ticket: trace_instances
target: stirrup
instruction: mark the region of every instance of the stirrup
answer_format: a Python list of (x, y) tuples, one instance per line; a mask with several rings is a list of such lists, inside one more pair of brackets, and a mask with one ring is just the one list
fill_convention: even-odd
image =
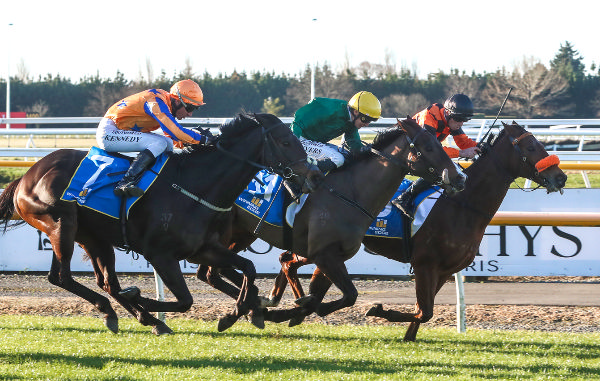
[(121, 197), (125, 196), (128, 197), (140, 197), (145, 193), (142, 189), (138, 187), (134, 184), (128, 183), (130, 184), (126, 184), (118, 185), (113, 189), (113, 192), (116, 196)]

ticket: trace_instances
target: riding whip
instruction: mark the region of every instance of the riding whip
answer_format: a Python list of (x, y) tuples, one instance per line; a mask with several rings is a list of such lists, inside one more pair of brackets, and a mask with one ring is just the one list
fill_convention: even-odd
[(488, 129), (488, 130), (485, 135), (484, 135), (480, 141), (481, 142), (485, 141), (486, 138), (489, 133), (494, 126), (500, 115), (506, 102), (507, 102), (509, 96), (512, 90), (512, 87), (510, 87), (506, 96), (503, 102), (502, 103), (497, 115), (492, 124)]

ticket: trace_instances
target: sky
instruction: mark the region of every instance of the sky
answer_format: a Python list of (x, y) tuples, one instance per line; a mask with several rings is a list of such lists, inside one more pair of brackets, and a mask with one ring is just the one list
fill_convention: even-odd
[(8, 72), (14, 77), (23, 67), (32, 79), (48, 74), (59, 75), (78, 81), (81, 77), (98, 75), (102, 78), (114, 78), (118, 70), (131, 80), (149, 77), (148, 62), (155, 78), (164, 70), (168, 77), (181, 72), (189, 62), (195, 74), (230, 74), (234, 71), (298, 74), (311, 64), (328, 64), (335, 70), (347, 65), (356, 66), (365, 61), (375, 64), (385, 64), (386, 58), (398, 68), (408, 68), (422, 78), (432, 73), (454, 69), (471, 73), (493, 72), (503, 67), (511, 70), (525, 59), (539, 61), (548, 66), (562, 44), (569, 41), (580, 54), (588, 70), (592, 62), (600, 64), (600, 45), (596, 26), (600, 3), (595, 0), (573, 0), (558, 3), (527, 0), (486, 1), (482, 0), (411, 1), (399, 0), (276, 0), (215, 0), (171, 1), (105, 0), (96, 2), (77, 0), (3, 0), (0, 10), (0, 76), (5, 79)]

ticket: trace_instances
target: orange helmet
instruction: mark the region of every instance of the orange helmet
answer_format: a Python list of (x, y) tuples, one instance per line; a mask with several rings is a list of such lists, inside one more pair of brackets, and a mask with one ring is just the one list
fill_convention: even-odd
[(190, 105), (198, 107), (205, 104), (203, 101), (203, 93), (199, 85), (195, 82), (189, 79), (188, 79), (177, 82), (173, 85), (170, 90), (170, 94), (175, 97), (179, 99), (184, 105)]

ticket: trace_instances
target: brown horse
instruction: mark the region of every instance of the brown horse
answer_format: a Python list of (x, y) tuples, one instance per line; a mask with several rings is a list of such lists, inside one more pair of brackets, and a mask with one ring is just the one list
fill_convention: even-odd
[[(320, 304), (325, 293), (310, 292), (315, 296), (300, 308), (265, 312), (265, 319), (278, 322), (309, 315), (316, 310), (319, 315), (324, 316), (342, 308), (353, 305), (357, 297), (357, 291), (351, 280), (344, 263), (358, 251), (364, 234), (376, 215), (383, 209), (409, 170), (434, 182), (442, 183), (442, 177), (447, 179), (442, 185), (450, 192), (463, 187), (465, 180), (464, 176), (445, 153), (439, 142), (411, 119), (404, 119), (392, 128), (378, 134), (374, 140), (371, 154), (330, 173), (319, 188), (308, 196), (300, 212), (296, 215), (292, 231), (293, 246), (288, 248), (315, 263), (323, 274), (341, 290), (344, 295), (339, 299), (328, 303)], [(255, 216), (235, 208), (232, 213), (231, 238), (227, 242), (232, 250), (237, 252), (245, 248), (257, 238), (253, 233), (259, 221)], [(221, 279), (220, 274), (239, 286), (241, 280), (232, 269), (218, 269), (201, 266), (197, 272), (198, 278), (233, 297), (237, 297), (240, 290)], [(264, 224), (257, 236), (276, 247), (286, 248), (281, 227)], [(321, 289), (321, 282), (311, 282), (311, 290)]]
[[(266, 167), (298, 183), (306, 191), (312, 191), (323, 176), (316, 167), (307, 163), (307, 156), (300, 142), (278, 118), (269, 114), (240, 115), (221, 127), (221, 132), (214, 147), (191, 146), (178, 153), (172, 154), (154, 184), (131, 209), (126, 226), (126, 240), (119, 220), (71, 202), (61, 200), (61, 196), (86, 153), (75, 150), (58, 150), (41, 159), (27, 171), (23, 177), (9, 184), (0, 197), (0, 217), (5, 227), (15, 212), (27, 223), (47, 234), (53, 246), (53, 259), (48, 278), (51, 283), (82, 297), (104, 314), (105, 325), (113, 332), (118, 332), (118, 318), (108, 299), (74, 280), (70, 268), (75, 242), (80, 245), (91, 259), (98, 286), (103, 289), (144, 325), (151, 325), (155, 334), (170, 333), (169, 327), (151, 315), (152, 311), (184, 312), (190, 308), (193, 302), (180, 268), (180, 260), (220, 267), (230, 266), (240, 270), (244, 275), (243, 289), (236, 307), (241, 313), (257, 306), (258, 296), (249, 294), (253, 284), (256, 271), (252, 262), (228, 250), (219, 243), (220, 234), (227, 211), (258, 170)], [(115, 271), (115, 257), (113, 247), (123, 247), (127, 242), (132, 250), (144, 255), (175, 297), (176, 301), (159, 301), (140, 296), (137, 288), (121, 289)]]
[[(477, 253), (486, 228), (501, 204), (512, 182), (519, 177), (530, 179), (546, 188), (548, 192), (562, 191), (568, 177), (558, 168), (556, 156), (549, 156), (539, 141), (522, 127), (514, 122), (509, 125), (503, 123), (504, 128), (493, 143), (485, 146), (485, 152), (465, 171), (468, 176), (465, 190), (452, 196), (445, 194), (437, 201), (421, 228), (412, 237), (412, 256), (409, 260), (403, 240), (369, 236), (363, 238), (364, 247), (373, 253), (404, 263), (410, 262), (414, 270), (417, 301), (415, 313), (386, 310), (379, 303), (368, 311), (366, 315), (379, 317), (395, 322), (411, 322), (403, 340), (415, 341), (420, 324), (429, 321), (432, 316), (435, 296), (450, 276), (470, 265)], [(296, 297), (304, 296), (297, 275), (298, 268), (312, 261), (286, 252), (280, 258), (282, 268), (271, 294), (272, 303), (280, 300), (288, 280)], [(320, 295), (329, 283), (318, 268), (313, 275), (313, 279), (319, 279), (322, 289), (316, 290), (311, 287), (311, 293), (316, 292)]]

